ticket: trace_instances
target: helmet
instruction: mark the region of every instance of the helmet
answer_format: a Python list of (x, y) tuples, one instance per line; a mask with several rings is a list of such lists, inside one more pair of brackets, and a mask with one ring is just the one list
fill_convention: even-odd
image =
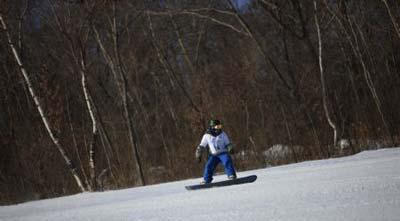
[(209, 121), (209, 127), (213, 129), (222, 129), (222, 125), (220, 121), (221, 120), (213, 119)]

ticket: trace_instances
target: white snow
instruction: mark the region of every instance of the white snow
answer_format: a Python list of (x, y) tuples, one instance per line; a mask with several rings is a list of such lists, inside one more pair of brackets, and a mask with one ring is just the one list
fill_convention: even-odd
[[(32, 221), (39, 220), (64, 221), (79, 220), (127, 220), (131, 221), (146, 220), (196, 221), (201, 220), (258, 220), (262, 221), (269, 220), (352, 220), (369, 221), (400, 220), (400, 148), (393, 148), (362, 152), (356, 155), (342, 158), (306, 162), (284, 166), (238, 173), (239, 177), (254, 174), (258, 176), (256, 183), (192, 191), (185, 190), (184, 186), (199, 183), (201, 178), (157, 185), (98, 193), (87, 193), (53, 199), (29, 202), (17, 205), (0, 207), (0, 220), (27, 220)], [(226, 179), (224, 175), (216, 177), (216, 180)]]

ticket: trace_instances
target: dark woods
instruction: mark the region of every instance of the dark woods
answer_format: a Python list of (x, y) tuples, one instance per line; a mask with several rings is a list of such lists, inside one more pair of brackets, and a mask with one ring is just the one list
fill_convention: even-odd
[(235, 146), (235, 165), (241, 170), (355, 153), (367, 148), (396, 145), (399, 141), (400, 105), (400, 3), (394, 0), (345, 1), (341, 0), (259, 0), (235, 2), (231, 0), (172, 1), (40, 0), (1, 0), (0, 5), (0, 193), (1, 203), (8, 203), (63, 195), (84, 191), (97, 191), (143, 185), (201, 176), (202, 166), (194, 162), (194, 151), (206, 127), (206, 123), (212, 116), (221, 119)]

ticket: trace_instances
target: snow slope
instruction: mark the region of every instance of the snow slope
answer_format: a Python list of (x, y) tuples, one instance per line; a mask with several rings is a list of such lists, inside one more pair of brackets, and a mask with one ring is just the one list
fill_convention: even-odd
[[(97, 193), (86, 193), (65, 197), (25, 203), (17, 205), (0, 207), (0, 220), (61, 220), (105, 220), (109, 221), (118, 220), (183, 220), (187, 221), (206, 220), (295, 220), (354, 220), (367, 221), (400, 220), (400, 148), (392, 148), (373, 151), (368, 151), (349, 157), (307, 162), (272, 168), (244, 172), (237, 174), (241, 176), (255, 174), (259, 177), (256, 183), (194, 191), (187, 191), (183, 186), (200, 182), (200, 178), (164, 184), (122, 190)], [(225, 176), (217, 176), (216, 180), (225, 179)]]

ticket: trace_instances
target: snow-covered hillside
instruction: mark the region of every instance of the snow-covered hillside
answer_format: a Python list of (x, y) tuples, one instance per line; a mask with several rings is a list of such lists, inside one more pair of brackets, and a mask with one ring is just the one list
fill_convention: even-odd
[[(200, 182), (200, 178), (158, 185), (123, 190), (98, 193), (88, 193), (53, 199), (25, 203), (17, 205), (0, 207), (0, 220), (49, 220), (53, 221), (58, 220), (127, 220), (131, 221), (140, 220), (188, 220), (192, 221), (201, 220), (263, 220), (358, 220), (367, 221), (400, 220), (400, 148), (394, 148), (363, 152), (354, 156), (327, 160), (315, 161), (244, 172), (237, 174), (241, 176), (255, 174), (259, 177), (256, 183), (194, 191), (187, 191), (183, 186)], [(217, 176), (216, 180), (226, 179), (224, 176)]]

